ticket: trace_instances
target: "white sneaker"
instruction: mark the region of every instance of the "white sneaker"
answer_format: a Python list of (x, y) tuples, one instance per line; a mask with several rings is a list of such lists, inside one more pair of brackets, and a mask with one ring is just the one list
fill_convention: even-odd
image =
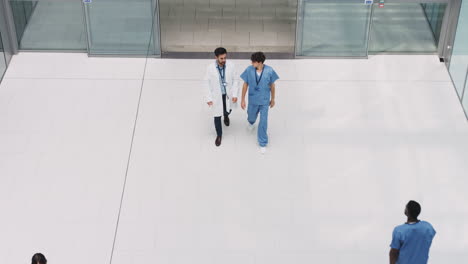
[(261, 154), (265, 154), (266, 152), (266, 147), (260, 147), (260, 152)]
[(255, 125), (253, 124), (248, 123), (247, 128), (248, 131), (251, 132), (255, 129)]

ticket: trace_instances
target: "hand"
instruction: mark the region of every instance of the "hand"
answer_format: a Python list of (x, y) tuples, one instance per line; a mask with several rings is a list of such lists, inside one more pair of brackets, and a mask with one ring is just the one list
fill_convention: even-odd
[(237, 103), (238, 99), (239, 98), (235, 97), (233, 99), (232, 97), (232, 102), (235, 103)]
[(208, 103), (207, 101), (208, 106), (212, 106), (213, 104), (212, 100), (211, 102), (210, 100)]
[(242, 100), (241, 103), (241, 107), (244, 111), (246, 108), (246, 104), (245, 100)]
[(273, 98), (270, 102), (270, 108), (273, 108), (275, 105), (275, 101)]

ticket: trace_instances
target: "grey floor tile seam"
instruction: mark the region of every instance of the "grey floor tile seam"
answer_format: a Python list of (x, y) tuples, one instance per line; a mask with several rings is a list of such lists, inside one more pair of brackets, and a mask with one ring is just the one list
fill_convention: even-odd
[(122, 206), (124, 201), (129, 169), (131, 160), (134, 142), (138, 120), (140, 110), (140, 106), (143, 92), (144, 85), (148, 60), (147, 57), (145, 64), (143, 72), (143, 76), (139, 79), (141, 82), (138, 101), (137, 106), (133, 128), (130, 145), (125, 174), (120, 201), (119, 209), (116, 223), (111, 253), (109, 263), (112, 264), (115, 247), (119, 228), (120, 218), (122, 210)]
[[(318, 83), (316, 82), (325, 83), (325, 82), (332, 83), (355, 82), (364, 83), (369, 82), (373, 83), (377, 82), (394, 83), (414, 83), (412, 82), (421, 83), (442, 83), (451, 84), (453, 83), (449, 80), (446, 81), (442, 80), (351, 80), (353, 79), (345, 80), (289, 80), (283, 80), (285, 79), (277, 81), (282, 83), (307, 82)], [(202, 79), (179, 79), (163, 78), (159, 78), (149, 77), (144, 79), (146, 80), (144, 81), (160, 81), (195, 82), (200, 82), (204, 80)]]
[(141, 81), (141, 77), (139, 78), (88, 78), (72, 77), (68, 78), (64, 77), (59, 78), (55, 77), (47, 78), (49, 77), (4, 77), (5, 80), (9, 79), (14, 80), (75, 80), (94, 81), (100, 81), (98, 80), (107, 81), (114, 81), (112, 80), (121, 81), (127, 81), (132, 80), (137, 81)]

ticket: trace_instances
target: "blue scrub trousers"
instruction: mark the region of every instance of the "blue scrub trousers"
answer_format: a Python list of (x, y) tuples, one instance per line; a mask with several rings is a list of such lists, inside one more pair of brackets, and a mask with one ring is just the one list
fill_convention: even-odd
[(253, 125), (255, 123), (259, 113), (260, 113), (260, 121), (258, 127), (258, 142), (261, 147), (265, 147), (268, 143), (267, 126), (268, 128), (268, 117), (269, 105), (258, 105), (248, 104), (247, 115), (248, 113), (248, 122)]

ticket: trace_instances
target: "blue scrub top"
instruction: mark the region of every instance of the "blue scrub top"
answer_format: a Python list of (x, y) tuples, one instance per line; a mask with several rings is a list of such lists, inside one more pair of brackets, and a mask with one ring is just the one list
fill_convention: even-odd
[[(271, 91), (270, 85), (280, 78), (273, 69), (273, 68), (264, 64), (262, 79), (257, 75), (256, 70), (253, 66), (250, 66), (242, 73), (241, 78), (248, 84), (249, 88), (249, 104), (258, 105), (270, 105)], [(256, 84), (258, 79), (260, 81), (258, 85)]]
[(429, 256), (429, 251), (431, 244), (436, 232), (430, 223), (423, 221), (412, 224), (404, 224), (396, 227), (393, 232), (392, 241), (390, 247), (399, 250), (398, 264), (427, 264)]

